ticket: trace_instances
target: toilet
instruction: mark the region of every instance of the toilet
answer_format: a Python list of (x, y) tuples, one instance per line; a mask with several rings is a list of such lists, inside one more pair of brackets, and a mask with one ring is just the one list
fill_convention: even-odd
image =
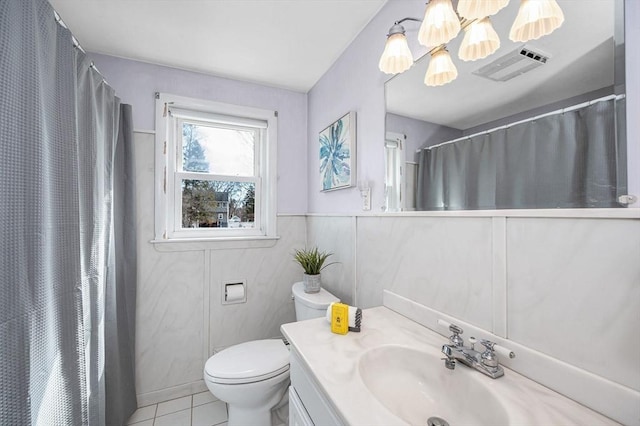
[[(259, 426), (271, 426), (271, 410), (278, 405), (285, 395), (289, 382), (289, 350), (281, 339), (266, 339), (246, 342), (229, 347), (215, 354), (207, 360), (204, 370), (204, 380), (210, 392), (228, 405), (228, 426), (254, 425)], [(297, 321), (324, 317), (328, 306), (339, 299), (324, 289), (317, 293), (305, 293), (302, 281), (293, 285), (292, 290)]]

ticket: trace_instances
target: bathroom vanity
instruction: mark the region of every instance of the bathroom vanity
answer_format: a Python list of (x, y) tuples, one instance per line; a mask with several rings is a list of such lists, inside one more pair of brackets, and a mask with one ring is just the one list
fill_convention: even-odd
[(447, 338), (385, 307), (381, 306), (364, 310), (362, 332), (339, 335), (331, 333), (329, 324), (324, 318), (282, 325), (281, 330), (291, 345), (290, 373), (291, 377), (290, 400), (290, 425), (379, 425), (428, 424), (429, 420), (443, 420), (451, 424), (475, 424), (498, 425), (502, 424), (535, 425), (547, 424), (582, 425), (617, 424), (612, 420), (507, 368), (504, 377), (493, 379), (461, 364), (453, 370), (445, 369), (441, 348)]

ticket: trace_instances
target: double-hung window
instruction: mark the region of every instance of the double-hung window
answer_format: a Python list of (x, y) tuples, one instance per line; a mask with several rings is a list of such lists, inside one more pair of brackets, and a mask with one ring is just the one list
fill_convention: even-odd
[(275, 179), (276, 113), (272, 111), (193, 99), (164, 94), (157, 94), (156, 148), (157, 194), (156, 201), (156, 239), (182, 239), (201, 238), (224, 239), (271, 237), (275, 236)]

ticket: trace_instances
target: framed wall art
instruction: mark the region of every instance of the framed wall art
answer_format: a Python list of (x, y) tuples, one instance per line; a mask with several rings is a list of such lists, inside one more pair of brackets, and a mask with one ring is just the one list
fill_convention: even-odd
[(344, 115), (319, 133), (319, 150), (320, 166), (319, 170), (321, 179), (321, 191), (329, 191), (346, 188), (354, 186), (356, 178), (356, 113), (352, 111)]

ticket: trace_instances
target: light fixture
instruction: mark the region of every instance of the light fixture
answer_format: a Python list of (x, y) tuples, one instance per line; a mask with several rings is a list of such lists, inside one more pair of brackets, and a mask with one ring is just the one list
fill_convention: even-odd
[(454, 38), (459, 32), (461, 28), (459, 18), (454, 10), (450, 0), (431, 0), (427, 5), (424, 18), (418, 34), (418, 39), (421, 44), (428, 47), (432, 47), (447, 43)]
[(389, 31), (384, 50), (379, 62), (379, 69), (383, 72), (389, 74), (394, 74), (403, 72), (410, 68), (413, 64), (413, 57), (409, 48), (405, 34), (405, 29), (400, 23), (406, 20), (417, 20), (414, 18), (404, 18), (403, 20), (395, 22)]
[[(457, 78), (457, 71), (446, 48), (446, 43), (455, 38), (462, 28), (466, 31), (457, 55), (464, 61), (472, 61), (484, 58), (496, 52), (500, 47), (500, 40), (489, 18), (508, 5), (509, 0), (458, 0), (458, 14), (453, 8), (451, 0), (430, 0), (426, 6), (425, 15), (418, 33), (418, 40), (421, 44), (430, 48), (431, 59), (425, 78), (425, 83), (429, 86), (440, 86)], [(521, 0), (518, 14), (511, 28), (509, 38), (515, 42), (526, 42), (549, 34), (562, 25), (564, 18), (562, 11), (556, 0)], [(379, 62), (379, 70), (393, 75), (405, 71), (413, 65), (413, 59), (405, 35), (404, 27), (400, 24), (406, 20), (421, 21), (415, 18), (406, 18), (396, 22), (390, 29), (384, 51)]]
[(519, 10), (510, 32), (509, 38), (515, 42), (524, 42), (537, 39), (552, 32), (561, 26), (564, 21), (564, 15), (556, 0), (522, 0), (520, 6)]
[(457, 78), (458, 73), (448, 51), (444, 48), (437, 50), (431, 54), (431, 59), (426, 74), (424, 82), (427, 86), (440, 86), (448, 83)]
[(473, 61), (484, 58), (495, 52), (500, 46), (500, 40), (498, 35), (491, 24), (489, 17), (486, 17), (473, 22), (464, 28), (465, 34), (459, 49), (458, 55), (461, 60), (466, 61)]
[(508, 5), (509, 0), (459, 0), (457, 7), (457, 10), (461, 17), (470, 20), (479, 19), (496, 14), (500, 10)]

